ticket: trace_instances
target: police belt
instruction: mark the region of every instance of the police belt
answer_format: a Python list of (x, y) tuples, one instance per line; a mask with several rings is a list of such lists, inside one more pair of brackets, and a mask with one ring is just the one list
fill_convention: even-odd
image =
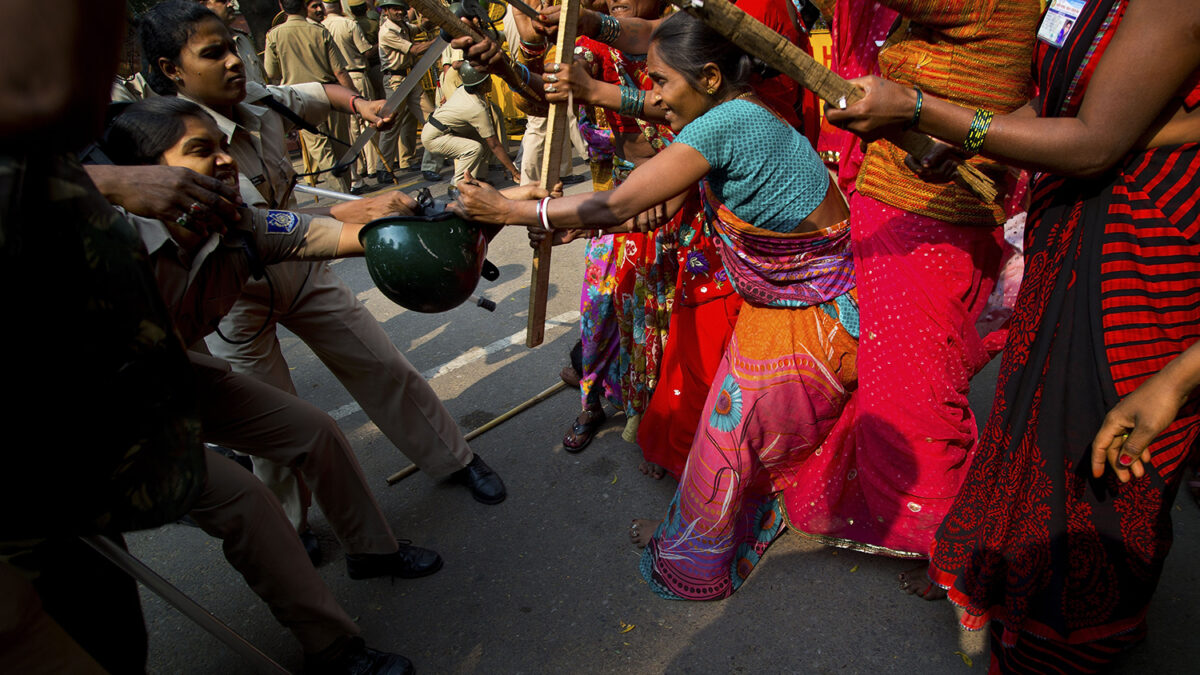
[(453, 132), (449, 131), (446, 125), (445, 125), (432, 115), (430, 115), (427, 120), (427, 123), (431, 125), (435, 128), (444, 133), (449, 133), (453, 135)]
[(366, 71), (368, 69), (366, 68), (346, 68), (347, 73), (348, 72), (357, 72), (361, 73)]

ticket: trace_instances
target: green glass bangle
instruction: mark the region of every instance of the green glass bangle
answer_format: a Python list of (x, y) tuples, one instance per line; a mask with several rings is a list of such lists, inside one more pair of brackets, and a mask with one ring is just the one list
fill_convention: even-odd
[(614, 43), (620, 34), (621, 28), (619, 21), (615, 18), (606, 14), (599, 14), (599, 28), (598, 33), (595, 39), (600, 42), (610, 45)]
[(918, 87), (912, 87), (916, 93), (916, 102), (914, 111), (911, 119), (905, 128), (910, 129), (916, 127), (919, 123), (921, 114), (923, 107), (923, 91)]
[(982, 147), (985, 138), (990, 128), (990, 125), (994, 116), (993, 112), (981, 109), (977, 109), (968, 132), (963, 148), (968, 153), (973, 155), (978, 153)]

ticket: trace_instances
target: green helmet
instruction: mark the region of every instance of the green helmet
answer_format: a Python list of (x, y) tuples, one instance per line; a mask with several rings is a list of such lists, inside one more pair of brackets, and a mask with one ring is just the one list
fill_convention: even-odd
[(486, 73), (477, 70), (471, 66), (468, 62), (464, 61), (460, 65), (458, 69), (463, 85), (469, 87), (478, 85), (487, 80), (490, 76)]
[(387, 6), (393, 6), (398, 7), (406, 11), (409, 9), (408, 3), (403, 0), (378, 0), (376, 3), (376, 8), (381, 9)]
[(409, 310), (427, 313), (444, 312), (461, 304), (473, 293), (479, 281), (487, 250), (487, 240), (480, 226), (447, 212), (436, 216), (393, 216), (371, 221), (360, 231), (359, 238), (364, 247), (367, 266), (372, 279), (385, 296)]

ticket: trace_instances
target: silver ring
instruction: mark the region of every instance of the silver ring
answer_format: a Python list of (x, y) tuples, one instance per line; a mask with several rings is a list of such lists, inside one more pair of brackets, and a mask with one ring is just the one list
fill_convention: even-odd
[(544, 81), (554, 83), (558, 81), (557, 75), (554, 73), (550, 73), (545, 76)]
[(552, 84), (544, 88), (547, 93), (557, 93), (558, 89), (556, 85)]
[(560, 72), (561, 68), (561, 64), (557, 62), (553, 64), (553, 68), (552, 73), (556, 73)]
[(187, 212), (185, 212), (175, 219), (175, 224), (181, 227), (187, 227), (190, 220), (190, 214)]
[(197, 202), (193, 202), (188, 206), (187, 213), (190, 214), (197, 214), (203, 208), (201, 204)]

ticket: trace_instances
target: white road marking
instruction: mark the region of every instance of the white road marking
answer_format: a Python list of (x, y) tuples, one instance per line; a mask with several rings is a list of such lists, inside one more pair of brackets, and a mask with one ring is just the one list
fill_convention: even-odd
[[(422, 377), (431, 380), (454, 371), (504, 349), (524, 342), (526, 331), (522, 330), (507, 337), (495, 341), (483, 347), (477, 347), (469, 350), (451, 361), (423, 372)], [(573, 310), (546, 320), (547, 325), (570, 326), (578, 322), (580, 316), (578, 310)], [(335, 420), (340, 420), (362, 410), (356, 401), (332, 410), (328, 414)]]

